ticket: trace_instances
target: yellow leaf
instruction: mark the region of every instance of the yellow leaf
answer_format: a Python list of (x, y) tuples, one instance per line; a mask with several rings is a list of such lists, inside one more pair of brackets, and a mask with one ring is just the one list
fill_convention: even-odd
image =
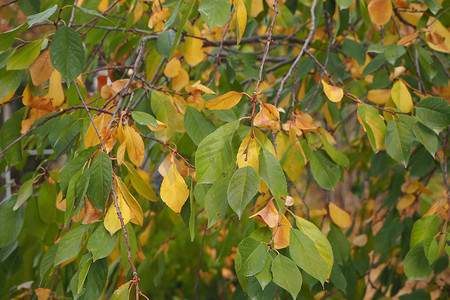
[(215, 92), (210, 89), (206, 86), (202, 84), (201, 83), (199, 79), (198, 81), (194, 83), (191, 87), (199, 90), (207, 94), (216, 94)]
[(251, 17), (256, 17), (259, 13), (263, 11), (263, 0), (251, 0), (251, 9), (250, 13)]
[[(142, 170), (135, 170), (135, 169), (132, 164), (125, 162), (124, 163), (125, 165), (129, 171), (129, 174), (131, 183), (135, 189), (140, 195), (149, 200), (154, 202), (158, 202), (159, 201), (155, 193), (152, 189), (148, 178), (148, 174)], [(147, 178), (148, 179), (145, 179), (140, 175), (141, 171)]]
[(101, 1), (98, 6), (97, 8), (100, 12), (104, 12), (107, 8), (109, 5), (109, 0), (101, 0)]
[(117, 151), (116, 157), (117, 159), (118, 164), (120, 165), (124, 164), (125, 160), (124, 160), (125, 158), (126, 142), (122, 142), (124, 143), (121, 143)]
[(54, 108), (55, 108), (61, 105), (64, 101), (64, 94), (62, 86), (62, 75), (55, 69), (54, 69), (51, 75), (50, 79), (49, 88), (49, 92), (47, 96), (46, 97), (51, 100), (52, 103)]
[(442, 24), (439, 20), (435, 20), (435, 18), (430, 17), (428, 20), (428, 24), (435, 22), (431, 26), (432, 31), (426, 33), (427, 42), (429, 47), (434, 50), (445, 53), (450, 53), (450, 33), (448, 29), (442, 25)]
[(290, 230), (292, 226), (287, 218), (284, 214), (280, 214), (280, 221), (278, 224), (278, 228), (273, 228), (272, 231), (275, 234), (274, 239), (274, 248), (277, 249), (281, 249), (289, 246)]
[(230, 91), (223, 95), (213, 99), (209, 101), (205, 104), (205, 108), (211, 110), (226, 110), (231, 108), (235, 106), (241, 99), (243, 94), (242, 92)]
[(310, 218), (323, 217), (321, 216), (327, 215), (327, 211), (324, 207), (323, 209), (314, 209), (310, 210)]
[(39, 55), (39, 57), (31, 64), (30, 69), (30, 73), (33, 85), (35, 86), (39, 86), (40, 85), (49, 79), (52, 74), (54, 68), (53, 67), (50, 60), (50, 54), (49, 49)]
[(271, 104), (265, 104), (261, 103), (260, 106), (260, 111), (255, 117), (253, 123), (255, 126), (259, 127), (273, 130), (275, 132), (279, 131), (281, 129), (279, 112), (275, 106)]
[(331, 202), (329, 205), (329, 211), (331, 220), (337, 225), (342, 228), (346, 228), (350, 227), (351, 223), (351, 219), (349, 214), (335, 204)]
[(155, 127), (152, 125), (147, 125), (148, 128), (153, 131), (159, 131), (163, 129), (167, 128), (167, 125), (157, 120), (156, 119), (157, 125), (157, 127)]
[(130, 221), (134, 223), (142, 226), (143, 224), (143, 212), (141, 207), (137, 201), (134, 197), (129, 191), (127, 187), (121, 180), (121, 179), (115, 176), (114, 178), (115, 180), (115, 189), (117, 193), (121, 193), (125, 202), (132, 212), (133, 214), (132, 218), (130, 218)]
[[(97, 133), (92, 123), (91, 123), (89, 128), (86, 134), (84, 141), (86, 148), (100, 144), (100, 141)], [(107, 127), (112, 117), (111, 115), (103, 113), (99, 113), (101, 114), (95, 116), (94, 119), (94, 123), (96, 126), (100, 134), (103, 130), (103, 129)]]
[(126, 146), (128, 155), (130, 159), (133, 164), (139, 167), (142, 163), (144, 158), (144, 154), (145, 147), (142, 139), (138, 132), (132, 127), (127, 125), (124, 129), (124, 134), (126, 137), (125, 142), (126, 140)]
[(30, 91), (29, 86), (27, 85), (24, 90), (22, 94), (22, 101), (23, 105), (31, 107), (31, 104), (33, 100), (33, 96)]
[[(143, 8), (142, 0), (138, 0), (134, 9), (134, 19), (133, 24), (137, 23), (142, 16), (144, 11), (144, 6)], [(130, 12), (132, 11), (133, 7), (130, 7)]]
[(367, 97), (368, 100), (378, 105), (385, 105), (388, 100), (389, 102), (391, 90), (387, 89), (375, 89), (369, 91)]
[(275, 206), (272, 200), (270, 200), (268, 204), (262, 209), (250, 217), (256, 219), (261, 222), (267, 225), (271, 228), (273, 228), (277, 225), (279, 216), (278, 211)]
[(182, 207), (186, 201), (189, 195), (189, 190), (183, 178), (179, 173), (176, 167), (175, 163), (172, 162), (171, 166), (167, 171), (166, 176), (164, 176), (160, 190), (160, 194), (161, 198), (166, 205), (176, 213), (180, 213)]
[(245, 30), (247, 21), (247, 10), (243, 0), (234, 0), (234, 4), (237, 17), (237, 24), (236, 28), (237, 32), (237, 44), (239, 44)]
[(313, 119), (310, 115), (299, 110), (297, 110), (294, 114), (296, 127), (302, 130), (312, 130), (317, 129), (317, 125), (316, 127), (313, 123)]
[(342, 99), (344, 94), (343, 89), (339, 87), (333, 86), (327, 83), (322, 79), (323, 89), (324, 92), (330, 101), (335, 102), (340, 102)]
[(175, 91), (179, 91), (189, 83), (189, 76), (188, 72), (183, 69), (180, 69), (178, 73), (175, 77), (172, 78), (172, 89)]
[(368, 6), (368, 11), (371, 19), (373, 23), (377, 25), (382, 26), (389, 22), (390, 19), (392, 15), (393, 10), (391, 0), (371, 0)]
[(11, 100), (15, 93), (15, 91), (12, 92), (6, 95), (3, 99), (1, 97), (0, 100), (0, 104), (2, 104), (2, 105), (6, 103)]
[(169, 78), (173, 78), (173, 77), (177, 76), (181, 69), (181, 64), (180, 60), (176, 57), (174, 57), (168, 62), (164, 70), (164, 75)]
[[(261, 148), (257, 145), (256, 138), (252, 138), (249, 144), (250, 132), (242, 142), (240, 146), (238, 151), (237, 158), (238, 167), (241, 168), (246, 166), (250, 166), (258, 172), (259, 170), (259, 148)], [(247, 153), (243, 153), (247, 148), (248, 145), (248, 149)]]
[(201, 37), (201, 34), (200, 29), (196, 28), (198, 27), (193, 27), (194, 31), (194, 36), (197, 36), (196, 37), (190, 37), (192, 36), (186, 37), (186, 39), (183, 47), (183, 51), (184, 57), (187, 63), (191, 66), (195, 66), (197, 65), (204, 60), (206, 56), (204, 52), (203, 51), (203, 40), (196, 38), (197, 37)]
[(397, 210), (401, 211), (409, 207), (415, 202), (416, 198), (413, 194), (406, 194), (405, 196), (400, 199), (396, 205)]
[(391, 92), (391, 96), (393, 101), (399, 110), (403, 111), (404, 112), (410, 112), (413, 108), (414, 107), (411, 95), (405, 84), (401, 81), (399, 79), (393, 86)]
[[(116, 208), (114, 204), (114, 199), (112, 198), (113, 202), (109, 208), (105, 216), (104, 223), (105, 228), (109, 231), (111, 235), (112, 235), (121, 228), (120, 218), (118, 217)], [(123, 219), (124, 225), (129, 223), (131, 217), (131, 213), (130, 209), (125, 202), (121, 193), (116, 190), (117, 196), (117, 200), (120, 211)]]

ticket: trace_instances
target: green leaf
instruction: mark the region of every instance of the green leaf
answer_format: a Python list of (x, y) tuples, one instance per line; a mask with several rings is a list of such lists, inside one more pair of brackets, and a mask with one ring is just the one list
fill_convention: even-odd
[(78, 279), (77, 294), (81, 293), (89, 270), (92, 263), (92, 253), (88, 252), (81, 259), (78, 265), (78, 270), (76, 274), (78, 274)]
[(184, 126), (188, 135), (197, 146), (204, 138), (215, 130), (215, 126), (210, 122), (206, 118), (202, 113), (198, 111), (194, 108), (190, 106), (188, 106), (185, 112), (184, 122)]
[(64, 165), (60, 172), (59, 180), (60, 186), (63, 196), (66, 196), (67, 191), (69, 183), (73, 176), (84, 166), (87, 161), (91, 156), (97, 149), (97, 147), (90, 147), (92, 148), (86, 149), (81, 152), (74, 158)]
[(18, 3), (20, 8), (26, 15), (30, 15), (35, 14), (40, 12), (40, 1), (38, 0), (19, 0)]
[(55, 256), (55, 260), (53, 266), (55, 266), (74, 257), (79, 253), (80, 249), (81, 241), (86, 231), (89, 229), (90, 225), (80, 225), (80, 226), (72, 229), (65, 235), (61, 239), (58, 244), (59, 245)]
[[(22, 80), (23, 76), (22, 77), (23, 72), (14, 70), (10, 71), (6, 71), (6, 69), (1, 69), (0, 72), (0, 86), (2, 87), (0, 90), (0, 99), (4, 99), (6, 95), (10, 94), (12, 92), (16, 91), (20, 84)], [(20, 128), (19, 126), (19, 130), (20, 132)]]
[(166, 58), (168, 58), (170, 54), (170, 52), (174, 44), (176, 34), (175, 32), (171, 30), (167, 30), (167, 31), (162, 32), (158, 37), (156, 41), (156, 49), (158, 53), (162, 56)]
[(43, 22), (50, 18), (57, 10), (57, 6), (55, 3), (55, 5), (42, 12), (32, 15), (28, 16), (27, 18), (27, 22), (29, 26), (30, 27), (37, 23)]
[(320, 254), (313, 241), (307, 236), (297, 229), (291, 229), (290, 234), (290, 241), (289, 252), (292, 259), (300, 268), (321, 282), (322, 286), (328, 277), (329, 268), (327, 264)]
[(231, 141), (234, 133), (237, 129), (239, 125), (238, 121), (234, 121), (221, 126), (202, 140), (199, 145), (195, 157), (196, 173), (197, 183), (212, 183), (218, 179), (222, 174), (224, 172), (229, 169), (232, 165), (234, 157), (232, 149)]
[(430, 266), (435, 262), (439, 255), (438, 246), (438, 244), (435, 238), (433, 237), (431, 237), (424, 240), (424, 252)]
[(189, 230), (190, 234), (191, 241), (192, 243), (195, 237), (195, 232), (196, 226), (195, 228), (196, 214), (196, 204), (194, 200), (194, 182), (191, 177), (191, 182), (189, 191), (190, 191), (189, 199), (190, 201), (190, 213), (188, 223)]
[(275, 199), (279, 200), (287, 196), (287, 185), (285, 176), (281, 166), (279, 162), (275, 156), (268, 150), (262, 146), (259, 155), (259, 170), (260, 178), (266, 183)]
[(133, 111), (132, 114), (133, 119), (138, 123), (142, 125), (150, 125), (155, 127), (156, 129), (158, 126), (156, 119), (151, 115), (147, 113), (140, 111)]
[(434, 156), (438, 150), (439, 146), (438, 136), (434, 133), (434, 131), (429, 128), (421, 122), (417, 122), (412, 128), (415, 135), (417, 139), (433, 157), (435, 157)]
[(13, 208), (13, 211), (15, 211), (20, 207), (21, 207), (23, 203), (28, 200), (31, 196), (33, 191), (33, 184), (36, 179), (36, 177), (34, 177), (26, 181), (21, 185), (17, 194), (17, 201)]
[(168, 126), (167, 127), (154, 133), (156, 137), (166, 142), (177, 132), (184, 132), (183, 120), (183, 116), (179, 114), (176, 108), (173, 103), (173, 99), (167, 95), (161, 92), (153, 91), (151, 95), (151, 108), (157, 119), (158, 120)]
[(115, 246), (117, 242), (117, 234), (112, 235), (107, 231), (102, 223), (100, 223), (94, 232), (90, 237), (86, 246), (93, 255), (93, 261), (109, 256)]
[(396, 120), (391, 120), (388, 124), (386, 130), (385, 142), (386, 146), (386, 150), (389, 155), (395, 160), (401, 163), (406, 167), (408, 163), (414, 137), (412, 130), (404, 123), (400, 122)]
[[(177, 4), (177, 8), (180, 3), (181, 3), (180, 11), (181, 15), (181, 18), (178, 27), (174, 42), (169, 54), (169, 59), (171, 58), (179, 41), (184, 28), (185, 24), (191, 13), (193, 7), (196, 0), (187, 0), (189, 1), (179, 0), (181, 1)], [(179, 13), (174, 11), (173, 14), (176, 14)], [(165, 29), (167, 28), (165, 25)]]
[(258, 174), (252, 167), (247, 166), (237, 170), (233, 175), (229, 183), (227, 191), (228, 198), (228, 202), (230, 206), (236, 213), (240, 219), (245, 208), (258, 191), (260, 183)]
[(369, 74), (374, 72), (378, 70), (382, 66), (384, 65), (386, 61), (384, 55), (378, 55), (369, 62), (365, 68), (362, 75), (360, 76), (363, 78)]
[(10, 58), (7, 64), (7, 70), (19, 70), (24, 69), (29, 67), (38, 56), (40, 53), (41, 47), (45, 39), (41, 39), (33, 42), (15, 50), (14, 54)]
[(47, 181), (45, 181), (41, 186), (39, 190), (38, 199), (37, 199), (39, 215), (42, 221), (48, 224), (52, 224), (55, 220), (56, 212), (56, 206), (55, 206), (57, 195), (56, 185), (52, 184)]
[(111, 191), (113, 171), (112, 168), (111, 160), (107, 154), (102, 151), (97, 157), (94, 162), (90, 168), (90, 175), (92, 179), (89, 181), (89, 185), (87, 189), (87, 195), (89, 199), (96, 208), (103, 211), (107, 200)]
[[(128, 259), (127, 245), (126, 244), (124, 235), (121, 229), (122, 234), (119, 235), (119, 246), (121, 257), (121, 262), (123, 266), (126, 273), (130, 270), (131, 266)], [(131, 260), (134, 261), (138, 247), (135, 231), (134, 230), (130, 223), (126, 225), (126, 228), (128, 235), (129, 244), (130, 248)], [(106, 258), (103, 259), (106, 260)]]
[(431, 216), (427, 216), (420, 219), (415, 222), (412, 229), (410, 243), (410, 248), (414, 247), (421, 242), (429, 238), (434, 238), (437, 233), (438, 233), (439, 229), (439, 218), (436, 214)]
[(272, 268), (271, 268), (273, 275), (273, 281), (278, 285), (290, 293), (293, 299), (296, 299), (301, 289), (302, 283), (302, 276), (296, 264), (290, 259), (280, 254), (275, 257), (272, 263)]
[[(365, 62), (366, 58), (366, 49), (359, 43), (353, 40), (345, 38), (343, 41), (342, 48), (343, 53), (349, 57), (353, 58), (357, 61), (360, 66), (363, 66)], [(343, 2), (348, 1), (346, 2), (351, 2), (350, 4), (351, 6), (352, 1), (344, 0), (340, 0)], [(341, 6), (339, 2), (338, 0), (338, 4)], [(349, 7), (344, 7), (347, 8)]]
[(240, 254), (241, 258), (241, 265), (239, 269), (235, 269), (238, 273), (244, 276), (252, 276), (262, 271), (265, 265), (268, 255), (267, 250), (267, 246), (258, 241), (251, 238), (246, 238), (242, 240), (238, 246), (238, 250)]
[(231, 6), (229, 0), (203, 0), (200, 4), (198, 10), (202, 16), (204, 21), (208, 26), (211, 31), (214, 26), (222, 27), (227, 23), (230, 18), (231, 12)]
[(61, 73), (67, 84), (69, 84), (79, 76), (84, 69), (85, 57), (85, 52), (82, 41), (78, 33), (72, 29), (66, 26), (63, 26), (58, 29), (53, 38), (50, 47), (50, 57), (52, 65)]
[(13, 210), (14, 202), (14, 196), (6, 204), (1, 202), (0, 211), (0, 228), (2, 228), (0, 231), (0, 248), (7, 246), (15, 242), (22, 228), (24, 222), (24, 218), (23, 209)]
[(151, 201), (155, 202), (159, 202), (159, 200), (157, 196), (153, 190), (150, 184), (147, 183), (140, 175), (131, 163), (125, 162), (124, 163), (127, 168), (128, 169), (131, 183), (137, 192), (143, 197)]
[(366, 132), (374, 152), (378, 152), (379, 150), (384, 148), (385, 142), (385, 138), (386, 126), (384, 121), (379, 114), (377, 110), (373, 107), (369, 105), (359, 105), (357, 111), (357, 113), (363, 123), (364, 128)]
[(115, 290), (110, 299), (111, 300), (129, 300), (128, 293), (129, 286), (131, 283), (131, 281), (129, 281), (127, 282), (119, 287), (119, 288)]
[(115, 23), (109, 19), (104, 16), (100, 13), (94, 10), (92, 10), (79, 6), (69, 6), (72, 7), (76, 7), (74, 8), (78, 9), (84, 13), (95, 16), (102, 19), (107, 21), (115, 25)]
[(384, 254), (389, 252), (389, 251), (396, 243), (397, 238), (400, 236), (403, 230), (403, 224), (398, 217), (394, 217), (391, 213), (386, 218), (382, 227), (378, 232), (374, 238), (373, 243), (373, 247), (376, 253)]
[[(91, 172), (90, 168), (86, 167), (87, 168), (84, 168), (81, 174), (81, 175), (76, 182), (74, 187), (75, 199), (80, 201), (85, 198), (83, 197), (85, 196), (89, 186), (89, 184), (91, 180)], [(95, 178), (92, 179), (95, 180)]]
[(59, 245), (59, 243), (58, 243), (49, 248), (42, 259), (40, 264), (39, 273), (42, 280), (44, 276), (47, 272), (49, 270), (54, 266), (55, 259)]
[(208, 228), (209, 228), (224, 218), (224, 217), (228, 203), (227, 198), (227, 190), (228, 186), (233, 174), (230, 171), (225, 177), (221, 177), (213, 183), (210, 189), (206, 193), (204, 200), (204, 205), (208, 219)]
[(82, 175), (82, 171), (81, 169), (77, 172), (76, 172), (70, 180), (67, 190), (66, 199), (66, 209), (64, 217), (64, 226), (67, 226), (72, 218), (74, 213), (75, 206), (76, 192), (76, 187), (78, 180), (81, 176)]
[[(0, 146), (3, 150), (21, 135), (20, 131), (21, 127), (21, 124), (26, 108), (22, 108), (9, 117), (7, 121), (3, 124), (0, 130)], [(11, 165), (16, 165), (22, 162), (23, 158), (23, 150), (21, 141), (17, 143), (8, 149), (3, 155), (7, 162)], [(3, 88), (0, 79), (0, 85), (2, 88), (0, 88), (0, 93)], [(1, 70), (0, 72), (0, 78), (1, 76)], [(0, 156), (0, 162), (2, 159)]]
[(309, 221), (301, 217), (295, 216), (296, 224), (299, 230), (311, 240), (312, 240), (314, 244), (320, 255), (327, 265), (328, 269), (327, 274), (328, 278), (330, 276), (334, 261), (333, 251), (330, 243), (327, 238), (320, 230), (316, 225)]
[(333, 246), (332, 251), (333, 249), (333, 256), (336, 263), (343, 265), (350, 257), (351, 246), (347, 239), (347, 238), (337, 226), (333, 224), (331, 224), (329, 233), (327, 237), (329, 241)]
[(320, 131), (320, 134), (322, 138), (322, 142), (325, 150), (332, 160), (336, 163), (342, 167), (348, 167), (350, 162), (347, 156), (332, 146), (328, 141), (324, 133)]
[(351, 0), (336, 0), (337, 4), (338, 4), (340, 9), (346, 9), (350, 7), (352, 5), (353, 1)]
[(339, 180), (341, 176), (341, 170), (339, 166), (329, 159), (327, 155), (320, 151), (313, 151), (313, 152), (310, 158), (310, 165), (312, 174), (317, 183), (323, 188), (329, 190), (334, 190), (334, 186), (336, 185)]
[(390, 45), (385, 49), (384, 54), (385, 57), (387, 62), (388, 62), (392, 65), (395, 65), (396, 60), (405, 54), (406, 52), (405, 48), (402, 46), (394, 43)]
[[(27, 29), (27, 24), (23, 24), (9, 31), (1, 33), (0, 36), (0, 51), (2, 51), (6, 50), (11, 47), (15, 39), (16, 35), (23, 31)], [(2, 97), (0, 97), (0, 98), (4, 98)]]
[(440, 4), (434, 0), (425, 0), (425, 2), (429, 9), (432, 13), (432, 14), (436, 15), (439, 10), (443, 8), (442, 7), (441, 4)]
[(108, 276), (108, 261), (105, 257), (92, 263), (90, 267), (89, 272), (86, 279), (86, 284), (85, 291), (82, 296), (81, 299), (85, 300), (96, 299), (102, 294), (104, 288), (105, 288)]
[(271, 255), (267, 255), (267, 260), (263, 269), (258, 273), (255, 276), (259, 283), (262, 289), (263, 290), (272, 280), (271, 266), (273, 260)]
[(450, 106), (447, 101), (442, 98), (436, 97), (427, 97), (429, 98), (422, 99), (416, 107), (415, 109), (416, 115), (424, 124), (433, 129), (441, 129), (446, 127), (450, 125)]
[(423, 242), (416, 245), (408, 251), (403, 264), (405, 274), (409, 280), (419, 280), (428, 278), (432, 270), (429, 265), (428, 260), (424, 252)]

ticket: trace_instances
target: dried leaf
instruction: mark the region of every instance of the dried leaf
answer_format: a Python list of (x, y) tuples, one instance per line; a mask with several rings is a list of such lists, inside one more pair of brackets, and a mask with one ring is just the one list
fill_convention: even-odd
[(205, 107), (206, 109), (213, 110), (226, 110), (231, 108), (238, 104), (241, 99), (243, 94), (245, 94), (241, 92), (231, 91), (223, 95), (206, 102)]
[(103, 213), (99, 209), (95, 208), (95, 207), (87, 197), (84, 197), (85, 205), (85, 216), (82, 222), (82, 224), (89, 224), (94, 222), (98, 220), (102, 217)]
[(261, 103), (260, 106), (260, 111), (255, 117), (253, 122), (254, 126), (255, 126), (272, 130), (275, 132), (279, 131), (281, 129), (279, 112), (275, 106), (271, 104), (265, 104)]
[(281, 249), (289, 246), (290, 234), (290, 230), (292, 226), (288, 219), (287, 218), (284, 214), (280, 214), (280, 222), (277, 228), (273, 228), (272, 231), (275, 234), (274, 239), (274, 248), (277, 249)]
[(343, 89), (339, 87), (333, 86), (329, 84), (323, 79), (322, 78), (323, 90), (324, 92), (330, 101), (335, 102), (337, 102), (336, 103), (341, 101), (344, 95)]
[(377, 25), (382, 26), (389, 22), (390, 19), (392, 15), (393, 11), (391, 0), (371, 0), (367, 8), (371, 19), (373, 23)]
[(299, 110), (297, 110), (294, 115), (295, 115), (295, 121), (296, 127), (302, 130), (312, 130), (317, 129), (317, 125), (316, 127), (313, 123), (313, 119), (309, 114), (302, 112)]
[(351, 219), (349, 214), (335, 204), (331, 202), (329, 205), (329, 211), (331, 220), (337, 225), (342, 228), (346, 228), (350, 227), (351, 223)]
[(361, 247), (365, 246), (367, 244), (368, 238), (366, 234), (362, 234), (355, 236), (352, 240), (352, 244), (356, 246)]
[(33, 85), (35, 86), (39, 86), (40, 85), (49, 79), (52, 74), (54, 68), (53, 67), (50, 60), (50, 53), (48, 48), (46, 51), (42, 52), (36, 60), (31, 64), (30, 69), (30, 73)]
[[(100, 141), (97, 133), (92, 123), (91, 123), (89, 128), (86, 134), (84, 141), (86, 148), (100, 144)], [(100, 113), (94, 117), (94, 124), (96, 125), (97, 129), (100, 133), (107, 127), (112, 117), (111, 115), (103, 113)]]
[(276, 208), (272, 200), (270, 200), (268, 204), (262, 209), (250, 217), (256, 219), (261, 222), (266, 224), (267, 225), (271, 228), (273, 228), (277, 225), (279, 216), (278, 210)]
[(51, 290), (46, 288), (38, 288), (36, 289), (35, 290), (36, 295), (38, 299), (39, 300), (46, 300), (50, 298)]
[(448, 29), (442, 25), (442, 24), (439, 20), (435, 20), (435, 18), (431, 17), (428, 20), (428, 24), (432, 23), (431, 28), (431, 32), (426, 33), (427, 42), (429, 47), (434, 50), (445, 53), (450, 53), (450, 33)]

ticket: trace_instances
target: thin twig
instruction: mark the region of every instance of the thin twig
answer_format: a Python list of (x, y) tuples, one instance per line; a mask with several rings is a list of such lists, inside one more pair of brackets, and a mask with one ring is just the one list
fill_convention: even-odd
[(0, 9), (11, 4), (18, 2), (18, 0), (14, 0), (10, 1), (6, 3), (0, 5)]

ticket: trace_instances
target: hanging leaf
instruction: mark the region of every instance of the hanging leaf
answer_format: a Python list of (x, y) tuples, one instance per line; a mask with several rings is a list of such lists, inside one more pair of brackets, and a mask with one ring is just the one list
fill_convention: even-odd
[(426, 125), (433, 129), (441, 129), (446, 127), (450, 125), (450, 105), (443, 98), (435, 97), (427, 97), (429, 98), (422, 99), (416, 107), (415, 110), (417, 117)]
[(385, 139), (386, 125), (384, 121), (376, 109), (368, 105), (359, 105), (358, 108), (357, 113), (363, 125), (373, 149), (376, 152), (383, 149), (385, 145)]
[(281, 167), (278, 161), (275, 156), (266, 149), (267, 148), (262, 147), (260, 152), (259, 159), (259, 168), (260, 178), (266, 183), (275, 199), (279, 200), (287, 196), (287, 185), (285, 176)]
[(239, 44), (241, 40), (245, 30), (247, 22), (247, 10), (245, 4), (243, 0), (235, 0), (234, 2), (236, 17), (237, 24), (236, 28), (237, 34), (237, 44)]
[(268, 255), (267, 250), (267, 246), (251, 238), (246, 238), (242, 240), (238, 246), (238, 250), (240, 254), (242, 262), (240, 268), (235, 271), (244, 276), (252, 276), (260, 272), (264, 268)]
[(302, 284), (302, 276), (299, 269), (293, 261), (285, 256), (278, 254), (272, 262), (272, 267), (273, 281), (278, 285), (284, 289), (289, 292), (293, 299), (295, 300), (300, 291)]
[(216, 26), (220, 27), (226, 24), (230, 17), (231, 11), (231, 6), (229, 0), (204, 0), (199, 4), (198, 10), (203, 18), (203, 19), (208, 26), (210, 31)]
[(313, 151), (313, 152), (310, 158), (310, 165), (312, 174), (314, 178), (321, 187), (328, 190), (334, 190), (334, 188), (341, 176), (341, 170), (339, 166), (329, 159), (327, 155), (320, 151)]
[(244, 93), (241, 92), (231, 91), (223, 95), (213, 99), (209, 101), (205, 104), (205, 108), (211, 110), (226, 110), (231, 108), (238, 104), (242, 97)]
[(404, 123), (393, 120), (388, 123), (386, 130), (386, 151), (392, 158), (401, 163), (406, 167), (408, 163), (414, 137), (412, 130)]
[(323, 79), (322, 78), (323, 90), (324, 92), (330, 101), (335, 102), (340, 102), (342, 99), (344, 95), (343, 89), (339, 87), (333, 86), (329, 84)]
[(228, 202), (230, 206), (236, 213), (240, 219), (244, 210), (247, 205), (256, 194), (259, 188), (259, 177), (255, 170), (251, 167), (247, 166), (237, 170), (233, 175), (228, 186), (227, 194), (228, 196)]
[(401, 81), (397, 81), (393, 86), (391, 92), (391, 96), (395, 104), (401, 111), (405, 112), (409, 112), (413, 109), (414, 105), (413, 104), (411, 95), (408, 90), (405, 84)]
[(187, 199), (189, 195), (189, 190), (183, 178), (178, 171), (176, 166), (172, 159), (172, 162), (163, 179), (160, 192), (162, 201), (171, 209), (176, 213), (180, 213), (183, 206)]
[(393, 12), (392, 4), (390, 0), (371, 0), (368, 6), (367, 6), (370, 18), (371, 18), (372, 22), (376, 24), (377, 25), (382, 26), (388, 23), (389, 22)]
[(330, 202), (328, 207), (330, 215), (331, 220), (337, 225), (342, 228), (348, 228), (352, 224), (351, 219), (349, 214), (334, 203)]
[[(105, 216), (104, 222), (104, 226), (109, 232), (112, 235), (117, 231), (122, 228), (120, 220), (117, 214), (117, 211), (114, 203), (112, 203), (107, 212)], [(123, 193), (117, 192), (117, 199), (118, 205), (122, 216), (124, 225), (128, 224), (131, 218), (131, 213), (130, 209), (126, 203), (122, 194)], [(114, 199), (111, 200), (114, 201)]]
[(35, 41), (20, 48), (15, 51), (8, 61), (6, 69), (9, 70), (21, 70), (29, 67), (38, 56), (40, 53), (41, 47), (45, 39), (41, 39)]

